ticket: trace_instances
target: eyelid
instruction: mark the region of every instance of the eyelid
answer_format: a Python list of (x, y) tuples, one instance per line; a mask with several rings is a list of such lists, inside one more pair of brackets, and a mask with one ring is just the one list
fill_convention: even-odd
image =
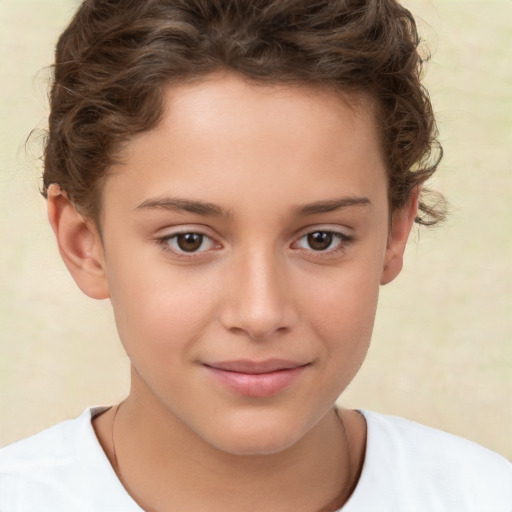
[(310, 234), (317, 232), (329, 232), (337, 234), (344, 237), (350, 238), (354, 238), (354, 230), (348, 226), (344, 226), (329, 224), (317, 224), (308, 226), (299, 230), (294, 238), (296, 240)]
[[(156, 235), (154, 239), (163, 251), (170, 254), (177, 259), (190, 260), (212, 256), (212, 252), (223, 248), (222, 243), (218, 241), (218, 237), (210, 233), (211, 229), (203, 225), (180, 225), (173, 227), (168, 227), (162, 230), (162, 235)], [(316, 257), (327, 257), (343, 251), (355, 241), (353, 230), (347, 227), (342, 227), (338, 225), (313, 225), (302, 229), (294, 238), (291, 245), (293, 249), (298, 251), (305, 252)], [(204, 250), (187, 253), (186, 251), (180, 252), (171, 248), (168, 242), (171, 239), (181, 234), (190, 234), (197, 234), (210, 239), (214, 247)], [(331, 233), (339, 238), (339, 242), (334, 249), (318, 250), (293, 247), (299, 241), (306, 236), (317, 232), (322, 232)]]
[(354, 234), (350, 228), (343, 228), (339, 226), (327, 225), (318, 225), (314, 226), (309, 226), (300, 231), (298, 236), (295, 237), (292, 246), (297, 243), (305, 237), (311, 234), (319, 232), (327, 233), (331, 233), (339, 238), (339, 242), (334, 249), (318, 250), (302, 248), (296, 248), (296, 250), (306, 252), (316, 257), (324, 257), (338, 253), (345, 250), (347, 246), (352, 244), (355, 240)]
[[(162, 234), (155, 237), (155, 241), (163, 251), (170, 254), (177, 259), (190, 260), (206, 257), (211, 251), (222, 248), (222, 244), (213, 236), (208, 232), (211, 231), (203, 226), (193, 225), (180, 226), (173, 229), (168, 229), (162, 230)], [(214, 246), (213, 248), (186, 253), (186, 251), (181, 252), (174, 249), (170, 246), (169, 241), (175, 237), (185, 234), (196, 234), (209, 239)]]

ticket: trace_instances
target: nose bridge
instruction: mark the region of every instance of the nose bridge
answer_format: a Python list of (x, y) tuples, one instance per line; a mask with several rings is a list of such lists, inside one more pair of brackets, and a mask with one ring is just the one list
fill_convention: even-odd
[(253, 247), (237, 255), (233, 264), (233, 271), (228, 296), (223, 313), (223, 322), (226, 328), (234, 332), (244, 332), (252, 338), (257, 339), (264, 339), (278, 331), (284, 332), (290, 329), (296, 320), (296, 314), (291, 299), (287, 274), (284, 262), (272, 248)]

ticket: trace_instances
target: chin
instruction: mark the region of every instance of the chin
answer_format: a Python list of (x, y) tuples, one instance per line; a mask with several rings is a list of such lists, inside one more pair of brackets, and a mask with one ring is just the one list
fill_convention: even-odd
[(256, 433), (252, 436), (247, 435), (239, 436), (235, 435), (229, 436), (229, 439), (217, 439), (210, 443), (217, 449), (223, 452), (236, 456), (264, 456), (273, 455), (284, 451), (297, 443), (301, 437), (297, 436), (292, 438), (288, 436), (276, 436), (275, 433), (270, 435), (263, 435), (260, 433)]
[(286, 450), (300, 441), (308, 430), (297, 418), (278, 418), (269, 415), (257, 418), (251, 417), (232, 419), (232, 421), (219, 423), (214, 431), (203, 432), (201, 437), (210, 445), (223, 452), (238, 456), (255, 456), (272, 455)]

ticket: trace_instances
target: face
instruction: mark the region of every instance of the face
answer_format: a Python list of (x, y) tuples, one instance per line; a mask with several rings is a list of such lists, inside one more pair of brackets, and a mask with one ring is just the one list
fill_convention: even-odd
[(201, 83), (170, 88), (166, 93), (166, 113), (160, 126), (128, 143), (122, 164), (114, 168), (103, 189), (102, 236), (102, 262), (121, 340), (132, 362), (133, 387), (142, 408), (151, 402), (212, 446), (233, 454), (275, 453), (294, 444), (321, 421), (361, 366), (370, 340), (379, 289), (387, 263), (389, 248), (387, 181), (369, 102), (362, 98), (348, 102), (331, 91), (308, 88), (252, 85), (232, 75), (217, 75)]

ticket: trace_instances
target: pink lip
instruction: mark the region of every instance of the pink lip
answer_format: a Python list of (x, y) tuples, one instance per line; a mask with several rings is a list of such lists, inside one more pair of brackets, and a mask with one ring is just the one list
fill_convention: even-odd
[(265, 361), (258, 362), (246, 360), (242, 360), (208, 363), (204, 365), (215, 380), (232, 391), (245, 396), (254, 397), (269, 397), (277, 394), (292, 385), (301, 375), (308, 365), (291, 361), (276, 359), (270, 359)]

